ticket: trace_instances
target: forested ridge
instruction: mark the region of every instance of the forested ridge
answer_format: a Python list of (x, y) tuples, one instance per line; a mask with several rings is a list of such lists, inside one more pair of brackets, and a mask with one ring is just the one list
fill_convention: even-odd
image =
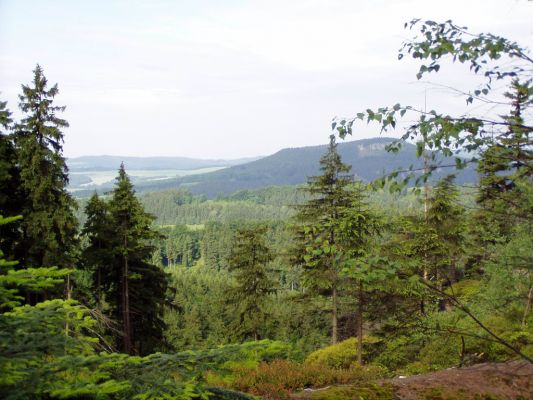
[[(248, 162), (242, 162), (220, 170), (187, 176), (138, 182), (137, 187), (138, 192), (149, 192), (183, 188), (196, 195), (204, 195), (210, 198), (226, 196), (240, 190), (252, 190), (272, 186), (300, 185), (306, 183), (307, 177), (319, 174), (319, 159), (327, 149), (327, 145), (315, 146), (283, 149), (271, 155)], [(396, 170), (404, 170), (414, 166), (420, 168), (423, 164), (423, 160), (417, 158), (415, 145), (408, 143), (397, 153), (387, 152), (386, 147), (394, 142), (394, 138), (379, 137), (339, 143), (338, 151), (347, 164), (351, 165), (353, 175), (367, 183)], [(457, 171), (457, 183), (476, 183), (478, 179), (474, 165), (469, 165), (464, 169)], [(444, 156), (439, 152), (435, 153), (441, 164), (454, 163), (453, 159)], [(446, 175), (446, 171), (436, 169), (432, 182)], [(91, 190), (81, 190), (75, 191), (76, 197), (90, 196)], [(101, 193), (106, 191), (106, 185), (97, 188)], [(140, 165), (135, 159), (134, 164)], [(145, 159), (144, 166), (148, 166)], [(156, 161), (154, 165), (161, 163)], [(81, 178), (75, 175), (77, 180)]]
[[(457, 117), (397, 104), (334, 119), (329, 139), (305, 184), (271, 185), (271, 180), (258, 181), (246, 190), (220, 190), (215, 181), (203, 180), (210, 193), (196, 194), (193, 187), (137, 194), (126, 164), (119, 164), (113, 190), (78, 201), (67, 190), (69, 178), (62, 147), (68, 122), (61, 117), (65, 107), (57, 104), (58, 86), (49, 84), (41, 66), (36, 65), (31, 82), (22, 86), (19, 98), (20, 117), (16, 121), (5, 102), (0, 102), (0, 397), (10, 399), (250, 399), (254, 398), (375, 399), (408, 398), (459, 399), (529, 398), (533, 393), (531, 382), (515, 371), (529, 370), (533, 361), (533, 326), (532, 221), (533, 207), (531, 106), (533, 102), (532, 59), (520, 45), (492, 34), (472, 34), (452, 23), (414, 20), (405, 26), (420, 33), (402, 47), (399, 58), (410, 56), (421, 63), (417, 78), (439, 71), (445, 57), (464, 65), (484, 80), (480, 88), (466, 94), (466, 103), (504, 103), (505, 113), (490, 119), (465, 112)], [(384, 134), (400, 125), (402, 118), (409, 118), (401, 140), (380, 139), (380, 151), (401, 153), (407, 146), (419, 162), (367, 178), (355, 173), (338, 141), (375, 122)], [(418, 386), (404, 398), (406, 388), (394, 378), (480, 364), (493, 363), (514, 368), (505, 378), (491, 377), (485, 387), (468, 389), (448, 383)], [(232, 171), (260, 168), (262, 160), (214, 173), (229, 181)], [(456, 175), (470, 168), (478, 173), (478, 182), (459, 182)], [(495, 87), (505, 87), (504, 102), (498, 97)], [(499, 396), (501, 386), (514, 392)]]

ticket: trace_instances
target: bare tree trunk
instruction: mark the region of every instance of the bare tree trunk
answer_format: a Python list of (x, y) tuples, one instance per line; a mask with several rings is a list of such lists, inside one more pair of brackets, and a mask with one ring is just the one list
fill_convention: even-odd
[[(424, 184), (424, 222), (427, 227), (428, 225), (429, 198), (429, 183), (427, 180)], [(428, 259), (427, 250), (424, 250), (424, 256), (423, 277), (424, 281), (428, 281), (429, 276), (428, 269)], [(424, 173), (427, 174), (429, 173), (428, 155), (425, 149), (423, 154), (424, 160)], [(420, 303), (420, 310), (422, 315), (425, 315), (425, 300), (423, 297)]]
[[(123, 349), (124, 353), (131, 354), (132, 346), (130, 316), (129, 293), (129, 280), (128, 276), (129, 272), (128, 259), (126, 254), (123, 258), (122, 295), (123, 331)], [(128, 239), (124, 238), (125, 249), (127, 246), (127, 240)]]
[(532, 306), (533, 300), (533, 285), (532, 285), (529, 290), (528, 294), (527, 301), (523, 316), (522, 323), (522, 325), (524, 328), (527, 324), (527, 319)]
[(466, 352), (466, 346), (464, 336), (461, 335), (461, 347), (460, 358), (460, 362), (459, 367), (462, 367), (464, 364), (464, 360)]
[(337, 301), (338, 303), (337, 296), (337, 289), (336, 284), (334, 284), (332, 290), (333, 290), (332, 295), (332, 344), (336, 344), (338, 339), (338, 309), (337, 311), (338, 306)]
[(457, 256), (454, 254), (452, 257), (451, 263), (450, 266), (450, 276), (448, 277), (451, 285), (457, 282)]
[(357, 357), (359, 365), (362, 365), (363, 343), (363, 300), (364, 302), (363, 293), (363, 285), (361, 280), (359, 280), (358, 289), (358, 299), (357, 322)]
[(97, 296), (98, 294), (97, 307), (100, 311), (102, 308), (101, 303), (102, 305), (102, 298), (101, 279), (101, 269), (102, 268), (98, 267), (97, 274)]
[[(450, 285), (456, 284), (457, 280), (457, 256), (454, 254), (451, 259), (451, 261), (449, 271), (449, 276), (447, 277)], [(444, 304), (444, 310), (442, 311), (451, 311), (452, 309), (452, 305), (448, 299), (444, 298), (443, 300)]]

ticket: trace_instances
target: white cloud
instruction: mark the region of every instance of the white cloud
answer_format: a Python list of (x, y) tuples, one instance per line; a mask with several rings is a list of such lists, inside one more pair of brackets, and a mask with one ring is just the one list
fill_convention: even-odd
[[(59, 82), (61, 92), (57, 102), (68, 105), (66, 116), (71, 124), (65, 144), (66, 155), (107, 153), (144, 155), (159, 154), (225, 158), (269, 153), (283, 147), (323, 143), (328, 139), (330, 119), (336, 115), (351, 115), (359, 110), (399, 101), (422, 104), (426, 85), (412, 84), (416, 67), (412, 61), (397, 62), (397, 48), (411, 33), (403, 30), (403, 22), (415, 17), (441, 20), (450, 18), (477, 31), (490, 31), (508, 36), (530, 47), (533, 41), (533, 4), (523, 1), (489, 1), (353, 0), (162, 1), (125, 0), (84, 2), (56, 1), (53, 8), (37, 1), (3, 0), (0, 21), (0, 90), (13, 109), (20, 84), (29, 81), (35, 62), (41, 63), (51, 82)], [(455, 70), (441, 72), (434, 80), (462, 87), (471, 85), (472, 76)], [(451, 101), (432, 87), (428, 95), (430, 105), (460, 109), (464, 103)], [(372, 136), (377, 133), (369, 127), (362, 136)]]

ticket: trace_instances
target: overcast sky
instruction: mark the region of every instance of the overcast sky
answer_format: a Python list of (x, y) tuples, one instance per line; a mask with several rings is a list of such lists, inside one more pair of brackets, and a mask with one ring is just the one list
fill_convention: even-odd
[[(327, 143), (332, 117), (352, 115), (367, 108), (397, 103), (423, 104), (425, 91), (429, 107), (463, 107), (464, 103), (431, 85), (415, 82), (416, 65), (411, 61), (397, 61), (397, 50), (410, 33), (403, 29), (403, 23), (415, 17), (440, 21), (451, 19), (475, 32), (491, 32), (516, 40), (524, 46), (533, 47), (533, 2), (524, 0), (388, 0), (361, 1), (357, 0), (90, 0), (0, 0), (0, 99), (7, 100), (12, 111), (16, 111), (20, 84), (30, 82), (36, 62), (42, 66), (50, 82), (59, 84), (58, 104), (68, 106), (64, 116), (71, 125), (65, 133), (65, 156), (106, 154), (141, 156), (163, 155), (208, 158), (233, 158), (270, 154), (282, 148)], [(457, 87), (466, 88), (472, 83), (472, 76), (444, 71), (438, 78)], [(376, 127), (366, 127), (354, 139), (377, 136)]]

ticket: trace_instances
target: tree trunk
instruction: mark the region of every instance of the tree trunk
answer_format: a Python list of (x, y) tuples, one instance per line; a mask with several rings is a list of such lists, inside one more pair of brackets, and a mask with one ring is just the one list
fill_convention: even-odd
[(450, 276), (448, 277), (451, 285), (457, 282), (457, 258), (455, 254), (452, 257), (450, 267)]
[[(128, 259), (126, 254), (123, 258), (122, 294), (123, 332), (123, 351), (127, 354), (131, 354), (132, 348), (131, 326), (130, 321), (129, 289), (128, 269)], [(125, 237), (124, 241), (125, 243), (125, 248), (127, 245), (127, 240)]]
[(97, 295), (98, 297), (97, 302), (97, 306), (98, 310), (101, 310), (102, 308), (101, 303), (102, 305), (102, 298), (101, 279), (101, 269), (102, 268), (98, 267), (97, 272)]
[(533, 300), (533, 285), (532, 285), (529, 290), (528, 294), (527, 301), (523, 316), (522, 323), (522, 325), (524, 328), (527, 324), (527, 319), (532, 306)]
[[(448, 279), (450, 286), (456, 283), (457, 281), (457, 259), (456, 255), (453, 255), (451, 260)], [(444, 311), (448, 311), (448, 312), (452, 310), (452, 305), (449, 300), (445, 298), (443, 301), (444, 303)]]
[(364, 302), (363, 293), (363, 285), (360, 279), (358, 286), (358, 299), (357, 322), (357, 357), (359, 365), (362, 365), (363, 343), (363, 300)]
[[(424, 184), (424, 222), (427, 227), (428, 225), (429, 200), (429, 182), (426, 180)], [(428, 281), (429, 274), (428, 271), (428, 262), (427, 247), (425, 246), (423, 257), (424, 257), (423, 273), (423, 277), (424, 281)], [(425, 149), (423, 153), (424, 163), (424, 174), (428, 174), (429, 172), (428, 155)], [(425, 299), (423, 296), (420, 303), (420, 310), (422, 315), (425, 315)]]
[(464, 336), (461, 335), (461, 344), (460, 361), (459, 368), (463, 366), (466, 352), (466, 346)]
[(332, 295), (332, 339), (331, 337), (332, 344), (336, 344), (338, 339), (338, 319), (337, 312), (338, 314), (337, 306), (338, 308), (337, 301), (337, 289), (336, 284), (334, 284), (332, 290), (333, 290)]

